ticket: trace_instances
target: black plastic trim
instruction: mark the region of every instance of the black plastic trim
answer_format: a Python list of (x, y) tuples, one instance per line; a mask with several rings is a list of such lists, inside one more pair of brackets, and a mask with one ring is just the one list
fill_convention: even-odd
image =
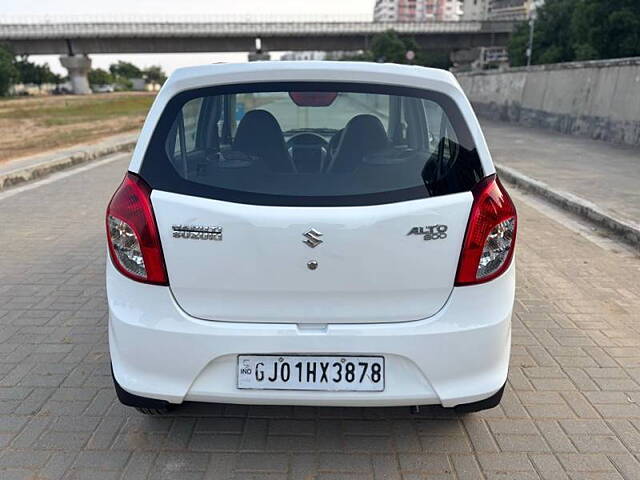
[(171, 404), (167, 401), (139, 396), (131, 393), (122, 388), (117, 381), (113, 372), (113, 368), (111, 368), (112, 377), (117, 396), (120, 402), (124, 405), (132, 407), (147, 409), (156, 409), (160, 410), (169, 408)]
[(493, 395), (486, 399), (471, 403), (458, 405), (454, 408), (456, 412), (461, 413), (470, 413), (477, 412), (497, 407), (500, 403), (505, 389), (506, 383)]

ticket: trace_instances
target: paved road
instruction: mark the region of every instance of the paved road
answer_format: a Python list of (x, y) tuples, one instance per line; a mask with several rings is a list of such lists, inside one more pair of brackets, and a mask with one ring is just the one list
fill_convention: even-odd
[(592, 202), (613, 217), (640, 226), (640, 148), (635, 147), (610, 145), (604, 142), (538, 129), (487, 120), (481, 120), (495, 162), (511, 168), (532, 178), (548, 184), (554, 189), (567, 192)]
[(406, 409), (366, 409), (217, 406), (186, 406), (175, 417), (147, 418), (117, 404), (110, 380), (103, 270), (105, 251), (102, 219), (105, 205), (126, 167), (126, 157), (10, 196), (0, 194), (0, 479), (130, 479), (264, 479), (268, 480), (431, 479), (640, 479), (640, 258), (621, 249), (618, 253), (601, 247), (520, 201), (519, 282), (513, 333), (513, 354), (509, 385), (501, 408), (463, 417), (433, 406), (412, 417)]

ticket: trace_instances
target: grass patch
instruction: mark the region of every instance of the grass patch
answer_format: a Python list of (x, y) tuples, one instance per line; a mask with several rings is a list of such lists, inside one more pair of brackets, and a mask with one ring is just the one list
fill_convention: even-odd
[(23, 97), (6, 101), (0, 101), (0, 161), (53, 149), (96, 140), (107, 136), (134, 130), (140, 127), (156, 95), (145, 93), (114, 93), (85, 96), (69, 96)]
[[(45, 126), (66, 125), (91, 121), (98, 121), (122, 116), (126, 117), (140, 115), (145, 115), (150, 107), (154, 97), (149, 95), (122, 95), (111, 97), (96, 95), (95, 97), (67, 98), (62, 99), (63, 101), (48, 105), (41, 106), (30, 104), (21, 104), (11, 108), (0, 108), (0, 118), (12, 118), (29, 119), (39, 121)], [(12, 107), (11, 103), (1, 107)]]

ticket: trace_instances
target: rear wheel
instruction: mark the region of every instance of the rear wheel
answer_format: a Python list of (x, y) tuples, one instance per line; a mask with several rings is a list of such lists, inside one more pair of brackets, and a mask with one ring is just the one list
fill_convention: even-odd
[(169, 412), (173, 407), (173, 405), (166, 401), (139, 396), (126, 391), (119, 384), (116, 379), (112, 368), (111, 370), (114, 385), (119, 401), (124, 405), (136, 408), (140, 412), (146, 415), (155, 416), (163, 415)]

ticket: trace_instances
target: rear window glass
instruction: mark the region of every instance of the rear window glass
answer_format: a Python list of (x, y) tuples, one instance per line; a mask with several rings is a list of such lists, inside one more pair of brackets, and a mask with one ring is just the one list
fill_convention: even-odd
[(152, 188), (190, 195), (251, 204), (327, 206), (380, 204), (468, 191), (484, 174), (467, 126), (455, 103), (446, 95), (425, 90), (375, 85), (294, 82), (290, 83), (250, 84), (216, 87), (180, 93), (169, 102), (154, 132), (140, 172)]

